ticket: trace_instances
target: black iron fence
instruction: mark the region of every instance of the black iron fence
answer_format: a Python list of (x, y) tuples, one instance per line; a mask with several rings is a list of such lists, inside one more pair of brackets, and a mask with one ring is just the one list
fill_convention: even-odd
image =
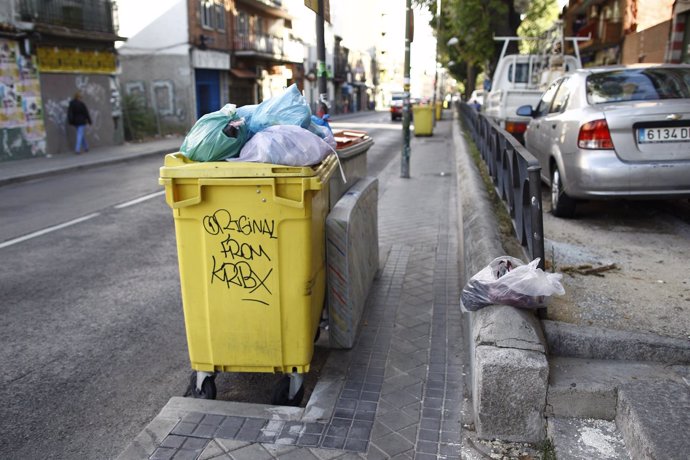
[(504, 203), (510, 215), (515, 233), (520, 244), (526, 248), (532, 259), (540, 257), (540, 268), (544, 268), (543, 218), (542, 211), (540, 167), (537, 159), (511, 135), (485, 116), (466, 104), (460, 102), (460, 112), (470, 130), (471, 135), (491, 175), (497, 193)]

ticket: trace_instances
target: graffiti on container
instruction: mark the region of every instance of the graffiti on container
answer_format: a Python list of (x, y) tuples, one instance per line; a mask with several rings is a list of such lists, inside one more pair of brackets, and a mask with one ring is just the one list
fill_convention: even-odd
[(259, 258), (264, 257), (269, 261), (271, 260), (264, 250), (264, 248), (259, 244), (257, 249), (255, 246), (248, 243), (242, 243), (233, 238), (232, 235), (229, 235), (221, 244), (223, 254), (227, 257), (229, 254), (234, 261), (237, 258), (248, 260), (254, 260), (255, 257)]
[[(219, 209), (211, 215), (205, 216), (202, 221), (204, 231), (213, 237), (220, 237), (215, 239), (218, 243), (214, 252), (211, 256), (211, 283), (218, 282), (222, 283), (229, 289), (242, 289), (252, 296), (241, 300), (270, 305), (257, 297), (272, 293), (268, 283), (272, 274), (273, 268), (268, 267), (267, 272), (265, 261), (271, 262), (271, 257), (267, 251), (261, 243), (260, 239), (268, 240), (277, 239), (275, 225), (275, 221), (266, 219), (252, 219), (245, 215), (234, 215), (225, 209)], [(256, 262), (262, 261), (263, 271), (258, 270)]]
[(237, 286), (249, 290), (249, 293), (253, 293), (262, 287), (268, 294), (272, 294), (270, 290), (265, 284), (267, 280), (272, 272), (272, 268), (270, 268), (263, 278), (255, 272), (251, 265), (247, 261), (233, 262), (228, 262), (216, 261), (215, 256), (212, 256), (213, 263), (212, 274), (212, 283), (214, 278), (222, 282), (226, 283), (227, 287)]
[(219, 209), (211, 216), (206, 216), (203, 221), (204, 227), (208, 234), (215, 235), (222, 234), (227, 232), (234, 231), (244, 235), (260, 234), (265, 235), (272, 239), (278, 239), (275, 235), (275, 222), (266, 219), (256, 220), (243, 215), (233, 218), (230, 212), (224, 209)]

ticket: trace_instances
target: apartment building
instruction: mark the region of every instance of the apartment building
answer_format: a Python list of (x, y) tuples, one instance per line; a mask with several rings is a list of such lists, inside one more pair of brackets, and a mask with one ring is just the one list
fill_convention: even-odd
[(122, 124), (116, 78), (116, 63), (115, 42), (122, 38), (117, 35), (116, 6), (112, 0), (0, 0), (0, 98), (2, 102), (0, 110), (0, 132), (3, 147), (0, 151), (0, 161), (4, 161), (73, 151), (75, 134), (67, 122), (67, 105), (75, 93), (79, 91), (90, 110), (92, 121), (85, 134), (90, 147), (122, 143)]
[(124, 94), (138, 96), (154, 114), (159, 132), (184, 132), (199, 118), (205, 114), (219, 109), (228, 101), (239, 106), (256, 103), (277, 93), (292, 83), (301, 84), (304, 78), (305, 49), (303, 43), (292, 35), (291, 17), (280, 0), (179, 0), (118, 49), (122, 70), (120, 78)]

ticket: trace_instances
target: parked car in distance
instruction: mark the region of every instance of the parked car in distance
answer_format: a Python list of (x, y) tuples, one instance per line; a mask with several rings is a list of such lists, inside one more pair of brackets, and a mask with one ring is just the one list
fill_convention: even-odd
[(390, 108), (391, 120), (394, 121), (402, 118), (403, 114), (403, 105), (404, 93), (392, 93), (391, 98)]
[(551, 187), (552, 214), (561, 217), (573, 217), (578, 199), (631, 198), (669, 198), (690, 197), (690, 65), (660, 64), (591, 68), (577, 70), (554, 81), (543, 94), (535, 109), (528, 105), (519, 107), (516, 114), (531, 117), (525, 135), (525, 146), (539, 160), (543, 180)]
[[(403, 117), (404, 93), (400, 92), (396, 92), (391, 94), (390, 112), (392, 121), (401, 120)], [(414, 106), (419, 104), (420, 100), (419, 98), (410, 98), (410, 107)], [(413, 113), (410, 109), (410, 119), (414, 118), (413, 117)]]

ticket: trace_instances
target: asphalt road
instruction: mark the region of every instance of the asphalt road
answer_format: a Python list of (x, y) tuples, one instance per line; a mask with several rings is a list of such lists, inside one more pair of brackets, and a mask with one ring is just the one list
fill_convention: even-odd
[[(0, 459), (103, 459), (116, 457), (172, 397), (184, 394), (190, 372), (179, 288), (179, 279), (172, 214), (162, 196), (157, 173), (162, 161), (156, 157), (48, 177), (3, 187), (0, 208), (0, 243), (30, 235), (23, 241), (0, 248), (0, 360), (3, 370), (0, 387)], [(335, 127), (367, 130), (376, 143), (368, 152), (369, 175), (378, 175), (390, 161), (399, 160), (402, 140), (401, 122), (391, 122), (388, 113), (378, 112), (334, 122)], [(267, 403), (274, 376), (237, 374), (217, 379), (219, 399)], [(318, 358), (324, 360), (328, 350), (317, 350)]]

